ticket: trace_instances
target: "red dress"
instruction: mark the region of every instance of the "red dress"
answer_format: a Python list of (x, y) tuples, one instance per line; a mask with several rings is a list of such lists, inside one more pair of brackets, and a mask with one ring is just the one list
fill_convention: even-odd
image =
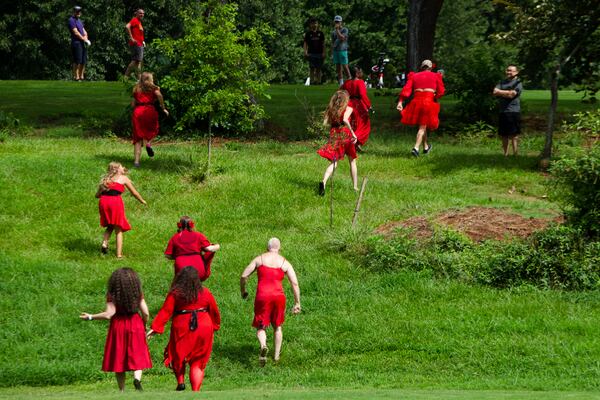
[(352, 79), (344, 82), (342, 89), (347, 91), (350, 96), (349, 106), (354, 110), (351, 116), (351, 124), (355, 134), (357, 137), (357, 141), (360, 145), (364, 145), (367, 141), (369, 137), (371, 128), (370, 125), (370, 119), (368, 110), (371, 108), (371, 103), (368, 97), (365, 82), (360, 79)]
[(254, 317), (252, 326), (256, 328), (262, 329), (272, 325), (275, 327), (281, 326), (285, 320), (286, 300), (282, 285), (285, 274), (281, 268), (272, 268), (261, 264), (257, 269), (258, 280), (257, 291), (254, 304)]
[(194, 267), (198, 272), (201, 281), (205, 280), (209, 277), (211, 272), (210, 268), (214, 253), (207, 251), (203, 251), (202, 249), (211, 245), (206, 236), (199, 232), (183, 230), (177, 233), (169, 240), (167, 248), (164, 253), (174, 258), (174, 271), (175, 275), (182, 269), (188, 266)]
[[(142, 319), (138, 313), (127, 314), (117, 308), (116, 313), (111, 319), (105, 345), (104, 356), (102, 370), (106, 372), (121, 372), (139, 370), (151, 368), (152, 364), (147, 344), (145, 332), (145, 327)], [(107, 296), (107, 302), (112, 302), (111, 296)]]
[(329, 142), (322, 147), (316, 152), (322, 157), (327, 159), (332, 162), (335, 161), (343, 160), (346, 154), (351, 159), (356, 159), (357, 157), (355, 145), (352, 142), (352, 135), (349, 129), (344, 124), (343, 119), (344, 111), (340, 120), (331, 124), (330, 135)]
[(115, 226), (119, 227), (124, 232), (132, 229), (126, 218), (123, 201), (121, 195), (125, 189), (124, 185), (113, 181), (109, 186), (107, 191), (100, 194), (99, 204), (100, 224), (102, 227)]
[(136, 104), (132, 116), (132, 139), (134, 143), (144, 140), (150, 141), (157, 136), (159, 131), (158, 114), (154, 106), (154, 104), (157, 98), (155, 92), (134, 92), (133, 95)]
[(444, 95), (445, 90), (441, 74), (426, 70), (421, 72), (409, 74), (407, 83), (404, 87), (400, 94), (400, 101), (403, 101), (412, 95), (414, 89), (434, 89), (436, 93), (424, 91), (420, 91), (414, 92), (414, 97), (409, 103), (401, 112), (401, 123), (405, 125), (415, 126), (426, 125), (427, 129), (434, 130), (438, 128), (439, 124), (439, 119), (438, 115), (440, 110), (440, 103), (433, 101), (438, 99)]
[[(197, 300), (191, 303), (186, 303), (178, 299), (173, 293), (169, 293), (160, 311), (152, 322), (151, 329), (158, 333), (163, 333), (166, 323), (172, 318), (170, 338), (164, 352), (164, 365), (176, 371), (180, 371), (184, 364), (200, 363), (200, 370), (205, 368), (211, 355), (214, 332), (220, 328), (220, 314), (215, 299), (208, 288), (203, 288), (198, 294)], [(194, 313), (179, 313), (183, 310), (191, 311), (196, 310), (205, 310), (195, 312), (197, 327), (191, 331), (190, 323), (193, 318)]]

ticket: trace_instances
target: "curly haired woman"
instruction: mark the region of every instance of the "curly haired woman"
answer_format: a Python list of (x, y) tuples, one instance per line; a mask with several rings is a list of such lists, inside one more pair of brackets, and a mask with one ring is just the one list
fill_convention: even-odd
[(141, 378), (143, 369), (150, 369), (152, 365), (145, 335), (145, 324), (149, 318), (149, 312), (143, 295), (141, 282), (135, 271), (129, 268), (120, 268), (113, 272), (108, 282), (105, 311), (97, 314), (81, 313), (79, 318), (90, 321), (96, 319), (111, 320), (106, 340), (102, 370), (106, 372), (115, 372), (119, 390), (124, 392), (125, 384), (125, 373), (133, 370), (134, 378), (134, 387), (138, 390), (142, 391)]

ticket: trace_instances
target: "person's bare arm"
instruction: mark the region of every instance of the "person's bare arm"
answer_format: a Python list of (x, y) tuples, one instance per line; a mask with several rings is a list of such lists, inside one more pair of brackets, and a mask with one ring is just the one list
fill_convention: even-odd
[(131, 24), (129, 23), (128, 22), (125, 26), (126, 31), (127, 31), (131, 42), (133, 42), (137, 44), (137, 41), (133, 38), (131, 30)]
[(139, 306), (144, 324), (145, 324), (148, 322), (149, 318), (149, 310), (147, 305), (145, 301), (145, 299), (142, 299)]
[(336, 34), (338, 38), (342, 41), (346, 41), (348, 37), (341, 33), (342, 28), (343, 27), (339, 26), (337, 27), (336, 28)]
[(87, 33), (85, 37), (79, 33), (78, 29), (76, 27), (72, 29), (72, 31), (76, 37), (80, 40), (85, 41), (87, 40)]
[(308, 48), (306, 40), (306, 37), (303, 44), (304, 54), (304, 56), (307, 57), (308, 55)]
[(347, 107), (347, 108), (344, 114), (343, 119), (344, 123), (351, 133), (353, 138), (353, 143), (357, 142), (357, 138), (351, 126), (350, 121), (350, 117), (353, 111), (352, 107)]
[(158, 88), (155, 92), (155, 94), (158, 100), (160, 105), (163, 112), (168, 116), (169, 114), (168, 110), (165, 107), (164, 99), (162, 95), (162, 94)]
[(514, 90), (502, 90), (496, 87), (493, 91), (493, 96), (507, 98), (507, 99), (511, 99), (517, 96), (517, 92)]
[(141, 203), (145, 205), (147, 204), (146, 202), (137, 191), (133, 185), (129, 178), (125, 177), (126, 179), (124, 184), (134, 197)]
[(300, 294), (300, 290), (298, 280), (295, 272), (291, 264), (286, 261), (283, 268), (290, 283), (291, 284), (294, 298), (294, 305), (292, 309), (292, 314), (297, 314), (301, 312)]
[(80, 318), (86, 320), (98, 319), (101, 320), (110, 320), (115, 313), (116, 313), (116, 308), (113, 302), (107, 302), (105, 311), (100, 313), (94, 314), (87, 313), (83, 312), (80, 314)]
[(84, 27), (83, 30), (83, 37), (86, 42), (88, 39), (88, 34), (86, 30), (85, 29)]
[(240, 281), (240, 287), (241, 297), (244, 299), (248, 297), (248, 293), (246, 289), (246, 285), (249, 277), (255, 270), (258, 262), (258, 257), (256, 257), (256, 258), (252, 260), (250, 264), (246, 267), (241, 276)]
[(203, 248), (203, 250), (213, 252), (219, 251), (220, 249), (220, 244), (216, 243), (217, 244), (212, 244), (208, 246)]

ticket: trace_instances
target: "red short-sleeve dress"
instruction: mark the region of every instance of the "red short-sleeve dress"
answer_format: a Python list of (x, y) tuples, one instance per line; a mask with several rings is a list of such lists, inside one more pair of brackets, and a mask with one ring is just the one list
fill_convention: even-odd
[(169, 341), (164, 352), (164, 365), (176, 371), (180, 371), (185, 364), (200, 363), (200, 368), (204, 369), (209, 361), (212, 350), (214, 332), (220, 328), (220, 314), (215, 300), (209, 289), (205, 287), (198, 293), (197, 299), (190, 304), (178, 299), (174, 292), (169, 293), (163, 305), (151, 325), (151, 329), (158, 333), (163, 333), (166, 324), (172, 317), (172, 322)]
[(100, 224), (102, 227), (115, 226), (120, 228), (124, 232), (130, 230), (131, 226), (128, 222), (125, 214), (124, 205), (121, 195), (125, 189), (124, 185), (116, 182), (112, 182), (106, 191), (102, 192), (99, 201)]
[(182, 269), (188, 266), (194, 267), (198, 272), (201, 281), (206, 280), (211, 274), (210, 268), (212, 260), (214, 256), (214, 252), (204, 251), (203, 249), (211, 245), (211, 244), (204, 234), (194, 231), (182, 230), (171, 237), (164, 254), (174, 258), (174, 271), (175, 275)]
[(342, 89), (347, 91), (350, 97), (349, 106), (354, 110), (351, 116), (351, 124), (355, 134), (357, 137), (357, 141), (360, 145), (364, 145), (368, 140), (371, 130), (369, 113), (368, 111), (371, 107), (371, 103), (368, 97), (365, 82), (360, 79), (352, 79), (344, 82)]
[(285, 274), (281, 268), (272, 268), (261, 264), (257, 269), (258, 280), (257, 291), (254, 304), (254, 317), (252, 326), (259, 329), (263, 329), (271, 325), (275, 327), (281, 326), (285, 319), (286, 299), (282, 284)]
[(133, 95), (136, 104), (132, 116), (132, 138), (133, 144), (142, 140), (150, 141), (158, 135), (159, 129), (158, 114), (154, 105), (157, 99), (155, 92), (151, 91), (152, 92), (134, 92)]
[[(444, 95), (445, 89), (441, 74), (429, 71), (424, 71), (416, 73), (409, 74), (407, 83), (400, 94), (400, 102), (408, 98), (413, 94), (413, 98), (405, 108), (401, 112), (401, 123), (405, 125), (414, 126), (419, 126), (424, 125), (430, 130), (436, 130), (439, 126), (439, 118), (440, 104), (435, 101)], [(413, 91), (416, 89), (432, 89), (436, 92), (426, 91)]]
[(343, 119), (344, 111), (340, 120), (331, 124), (330, 135), (329, 141), (316, 152), (321, 156), (332, 162), (335, 161), (343, 160), (346, 154), (351, 159), (356, 159), (357, 155), (355, 146), (352, 142), (352, 135), (349, 129), (344, 124)]
[[(117, 308), (115, 315), (111, 318), (106, 340), (102, 370), (106, 372), (121, 372), (148, 369), (152, 367), (152, 364), (147, 344), (144, 323), (141, 317), (137, 312), (133, 313), (126, 313)], [(110, 295), (107, 295), (107, 302), (112, 302)]]

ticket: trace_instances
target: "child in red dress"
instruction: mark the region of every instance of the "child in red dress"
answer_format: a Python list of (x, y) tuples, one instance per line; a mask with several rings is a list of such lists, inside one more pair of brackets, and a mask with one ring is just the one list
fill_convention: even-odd
[(357, 138), (349, 121), (354, 109), (348, 106), (349, 100), (349, 94), (344, 90), (338, 90), (333, 95), (325, 112), (324, 125), (330, 124), (330, 137), (328, 143), (318, 150), (317, 153), (331, 162), (325, 171), (322, 182), (319, 183), (319, 195), (324, 196), (327, 182), (337, 165), (337, 161), (342, 160), (346, 154), (349, 157), (350, 169), (354, 190), (358, 192), (356, 159), (357, 157), (355, 145)]
[(154, 84), (153, 79), (153, 74), (149, 72), (145, 72), (141, 74), (139, 82), (134, 86), (132, 106), (133, 107), (132, 122), (132, 139), (134, 146), (134, 166), (139, 168), (141, 152), (142, 143), (145, 147), (147, 152), (150, 157), (154, 157), (154, 152), (151, 146), (151, 141), (157, 136), (159, 131), (158, 114), (155, 108), (155, 104), (157, 99), (163, 112), (168, 116), (169, 114), (165, 106), (163, 98), (159, 87)]
[(105, 255), (108, 251), (108, 242), (113, 231), (115, 232), (116, 240), (116, 254), (117, 258), (122, 258), (123, 232), (130, 230), (131, 228), (125, 216), (124, 205), (121, 195), (127, 188), (136, 199), (146, 206), (147, 203), (136, 190), (129, 178), (127, 177), (125, 168), (119, 163), (115, 162), (111, 162), (108, 167), (107, 172), (102, 178), (95, 196), (99, 199), (100, 226), (106, 227), (101, 248), (101, 252)]
[(115, 373), (119, 389), (124, 392), (125, 384), (125, 371), (134, 371), (134, 387), (138, 390), (142, 391), (141, 378), (143, 369), (150, 369), (152, 365), (145, 335), (145, 324), (149, 318), (149, 312), (143, 294), (140, 280), (135, 271), (129, 268), (123, 268), (115, 270), (108, 281), (107, 299), (105, 311), (97, 314), (81, 313), (80, 318), (84, 320), (102, 319), (111, 321), (106, 339), (102, 371)]
[(286, 275), (292, 287), (295, 302), (292, 311), (293, 315), (301, 312), (300, 297), (300, 289), (295, 272), (291, 264), (279, 254), (280, 242), (278, 238), (271, 238), (268, 243), (267, 252), (257, 257), (246, 267), (241, 276), (240, 283), (241, 295), (243, 299), (247, 298), (246, 284), (250, 275), (257, 270), (258, 282), (254, 306), (254, 318), (252, 324), (257, 330), (257, 338), (260, 344), (259, 361), (260, 366), (265, 366), (266, 358), (268, 352), (266, 330), (270, 324), (274, 328), (274, 361), (279, 362), (283, 338), (282, 327), (285, 318), (286, 300), (282, 285), (283, 280)]
[(204, 234), (193, 230), (195, 225), (193, 220), (187, 216), (182, 216), (177, 224), (178, 230), (176, 234), (172, 236), (164, 253), (167, 258), (174, 260), (174, 271), (176, 276), (183, 267), (193, 266), (198, 272), (200, 280), (204, 281), (209, 277), (211, 272), (210, 268), (214, 253), (220, 249), (220, 245), (210, 243)]
[(164, 352), (164, 365), (173, 370), (177, 380), (177, 391), (185, 390), (185, 375), (186, 363), (190, 366), (190, 380), (193, 391), (200, 391), (206, 367), (211, 355), (214, 332), (220, 328), (220, 314), (215, 299), (208, 288), (203, 288), (196, 269), (192, 267), (185, 267), (177, 275), (174, 280), (169, 293), (161, 309), (155, 318), (147, 335), (148, 339), (156, 333), (162, 334), (167, 322), (172, 319), (169, 341)]
[(363, 79), (363, 72), (360, 67), (356, 66), (352, 69), (353, 74), (353, 78), (344, 82), (342, 89), (347, 91), (350, 98), (349, 105), (354, 111), (351, 116), (351, 124), (357, 138), (356, 146), (359, 151), (362, 150), (360, 146), (365, 145), (371, 132), (369, 112), (371, 109), (371, 103), (368, 97), (365, 82)]
[[(436, 130), (439, 125), (439, 117), (440, 105), (436, 101), (444, 95), (445, 89), (441, 73), (431, 71), (433, 65), (430, 60), (424, 60), (421, 65), (421, 72), (409, 74), (407, 83), (401, 92), (397, 108), (401, 115), (401, 124), (412, 126), (417, 125), (418, 129), (415, 146), (411, 151), (413, 156), (418, 157), (421, 144), (423, 142), (423, 153), (428, 154), (431, 150), (432, 146), (427, 142), (427, 130)], [(403, 106), (403, 101), (410, 97), (412, 93), (414, 96), (405, 109)]]

